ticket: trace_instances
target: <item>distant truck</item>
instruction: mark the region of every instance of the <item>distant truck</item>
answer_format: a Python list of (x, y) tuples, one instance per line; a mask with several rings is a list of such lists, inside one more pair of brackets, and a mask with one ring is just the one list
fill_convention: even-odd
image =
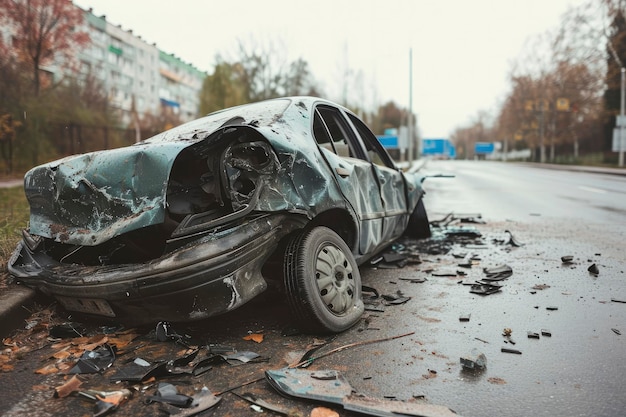
[(456, 150), (454, 145), (449, 139), (441, 138), (423, 138), (422, 141), (422, 156), (427, 157), (431, 157), (437, 159), (454, 159), (456, 156)]

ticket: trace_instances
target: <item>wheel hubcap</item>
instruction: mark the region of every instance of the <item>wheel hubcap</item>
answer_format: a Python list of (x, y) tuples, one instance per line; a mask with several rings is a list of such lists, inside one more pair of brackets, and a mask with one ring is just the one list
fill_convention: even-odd
[(352, 266), (348, 261), (342, 250), (333, 245), (327, 245), (322, 248), (318, 254), (316, 262), (316, 280), (320, 295), (326, 306), (335, 314), (342, 314), (349, 310), (354, 304), (354, 297), (356, 292)]

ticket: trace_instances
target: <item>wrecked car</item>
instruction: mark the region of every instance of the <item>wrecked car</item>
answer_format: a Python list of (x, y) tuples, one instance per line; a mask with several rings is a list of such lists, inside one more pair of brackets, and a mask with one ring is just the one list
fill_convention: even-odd
[(301, 329), (314, 332), (340, 332), (356, 324), (363, 312), (359, 266), (405, 233), (417, 238), (429, 236), (430, 228), (423, 202), (422, 176), (399, 169), (364, 122), (346, 108), (312, 96), (275, 99), (222, 110), (127, 147), (72, 156), (33, 168), (25, 175), (24, 188), (30, 207), (30, 222), (7, 267), (15, 280), (57, 299), (66, 310), (137, 324), (161, 321), (187, 321), (201, 319), (234, 310), (265, 290), (271, 282), (279, 285)]

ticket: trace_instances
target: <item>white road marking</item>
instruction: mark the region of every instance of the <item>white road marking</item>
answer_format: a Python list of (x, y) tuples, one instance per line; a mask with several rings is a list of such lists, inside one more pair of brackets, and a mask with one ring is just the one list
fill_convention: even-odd
[(577, 187), (581, 190), (591, 192), (602, 194), (606, 193), (607, 191), (595, 188), (583, 186), (581, 186)]

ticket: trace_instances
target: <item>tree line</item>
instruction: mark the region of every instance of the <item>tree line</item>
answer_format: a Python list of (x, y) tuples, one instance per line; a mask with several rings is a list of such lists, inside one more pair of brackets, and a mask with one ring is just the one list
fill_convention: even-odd
[(506, 150), (532, 149), (532, 160), (543, 162), (562, 162), (571, 163), (585, 161), (603, 164), (616, 164), (617, 154), (611, 151), (613, 132), (620, 107), (620, 69), (626, 62), (626, 2), (622, 0), (593, 0), (577, 7), (571, 8), (562, 16), (561, 24), (556, 28), (531, 40), (512, 66), (509, 76), (510, 91), (494, 112), (480, 110), (469, 124), (457, 128), (452, 137), (462, 158), (473, 158), (474, 143), (479, 142), (502, 142)]

